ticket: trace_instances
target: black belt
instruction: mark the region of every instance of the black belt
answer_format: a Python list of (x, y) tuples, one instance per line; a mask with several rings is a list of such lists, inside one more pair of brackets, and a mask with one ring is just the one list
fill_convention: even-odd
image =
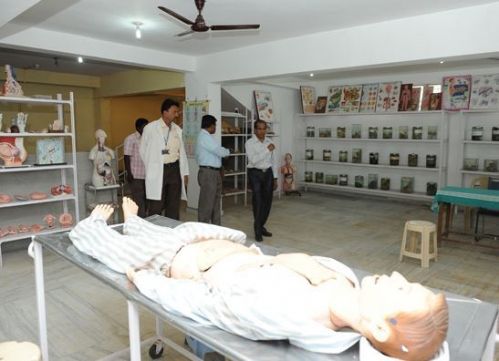
[(209, 166), (200, 165), (199, 167), (201, 168), (212, 169), (210, 170), (220, 171), (221, 169), (221, 167), (218, 168)]
[(266, 169), (252, 168), (248, 168), (249, 171), (253, 171), (266, 172), (271, 169), (273, 168), (270, 167)]
[(169, 163), (164, 163), (164, 167), (166, 168), (177, 167), (179, 166), (179, 162), (177, 159), (177, 161)]

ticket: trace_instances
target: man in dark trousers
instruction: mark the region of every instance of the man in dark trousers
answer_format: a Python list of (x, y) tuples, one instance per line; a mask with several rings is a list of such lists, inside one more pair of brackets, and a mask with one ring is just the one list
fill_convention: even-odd
[(145, 166), (146, 195), (148, 202), (149, 215), (160, 214), (165, 210), (165, 216), (174, 219), (179, 220), (180, 198), (187, 200), (186, 192), (189, 172), (188, 162), (182, 137), (182, 129), (174, 123), (174, 119), (178, 117), (180, 109), (179, 103), (171, 99), (166, 99), (161, 105), (161, 117), (145, 126), (141, 141), (140, 154)]
[(201, 130), (197, 137), (196, 150), (196, 159), (199, 165), (198, 182), (200, 189), (198, 207), (198, 221), (212, 224), (221, 225), (220, 205), (222, 189), (222, 158), (226, 157), (230, 154), (229, 150), (219, 145), (212, 135), (216, 130), (216, 118), (211, 115), (205, 115), (202, 117)]
[(146, 204), (145, 181), (145, 168), (139, 152), (141, 138), (144, 127), (148, 124), (148, 120), (144, 118), (138, 118), (135, 122), (135, 127), (136, 131), (125, 138), (124, 145), (124, 157), (125, 167), (127, 174), (127, 181), (129, 185), (131, 193), (131, 197), (138, 206), (138, 216), (142, 218), (146, 217)]
[(272, 233), (265, 228), (265, 224), (268, 218), (272, 204), (273, 192), (277, 187), (277, 173), (273, 159), (273, 153), (275, 146), (271, 140), (266, 137), (267, 125), (265, 121), (257, 120), (254, 124), (254, 135), (246, 143), (246, 151), (248, 159), (248, 163), (247, 167), (249, 183), (252, 190), (252, 201), (254, 220), (254, 224), (255, 240), (259, 242), (263, 241), (262, 236), (271, 237)]

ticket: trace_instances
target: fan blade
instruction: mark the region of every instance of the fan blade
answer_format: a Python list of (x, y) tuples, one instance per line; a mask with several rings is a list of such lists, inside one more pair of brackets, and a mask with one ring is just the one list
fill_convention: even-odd
[(254, 29), (259, 29), (261, 25), (257, 24), (246, 24), (244, 25), (214, 25), (210, 27), (210, 29), (215, 31), (222, 30), (235, 30)]
[(189, 25), (193, 25), (195, 23), (190, 20), (184, 17), (173, 11), (162, 6), (158, 6), (158, 10), (159, 9), (170, 15), (183, 22)]
[(180, 37), (194, 33), (196, 32), (192, 30), (188, 30), (190, 31), (187, 31), (180, 33), (175, 36)]

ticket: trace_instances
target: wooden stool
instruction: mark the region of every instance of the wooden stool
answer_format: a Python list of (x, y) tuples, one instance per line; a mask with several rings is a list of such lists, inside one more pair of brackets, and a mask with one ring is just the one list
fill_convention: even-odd
[[(404, 256), (415, 258), (421, 260), (421, 267), (425, 268), (429, 268), (429, 260), (433, 259), (437, 260), (437, 247), (436, 226), (434, 223), (425, 221), (419, 221), (407, 221), (405, 224), (400, 255), (400, 260), (401, 262)], [(420, 234), (421, 245), (419, 254), (416, 251), (412, 244), (409, 250), (406, 249), (408, 237), (408, 232), (416, 232)], [(430, 253), (430, 238), (433, 234), (433, 252)]]
[(0, 360), (5, 361), (41, 361), (41, 353), (39, 347), (33, 343), (29, 342), (21, 342), (12, 341), (0, 343)]

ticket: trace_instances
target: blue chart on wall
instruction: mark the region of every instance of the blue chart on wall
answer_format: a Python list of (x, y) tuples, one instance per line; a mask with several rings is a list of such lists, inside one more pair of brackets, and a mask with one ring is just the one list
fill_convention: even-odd
[(197, 137), (201, 127), (201, 122), (202, 116), (208, 114), (209, 103), (208, 99), (203, 101), (188, 101), (184, 102), (183, 109), (183, 139), (187, 157), (194, 157), (195, 153), (195, 148)]

